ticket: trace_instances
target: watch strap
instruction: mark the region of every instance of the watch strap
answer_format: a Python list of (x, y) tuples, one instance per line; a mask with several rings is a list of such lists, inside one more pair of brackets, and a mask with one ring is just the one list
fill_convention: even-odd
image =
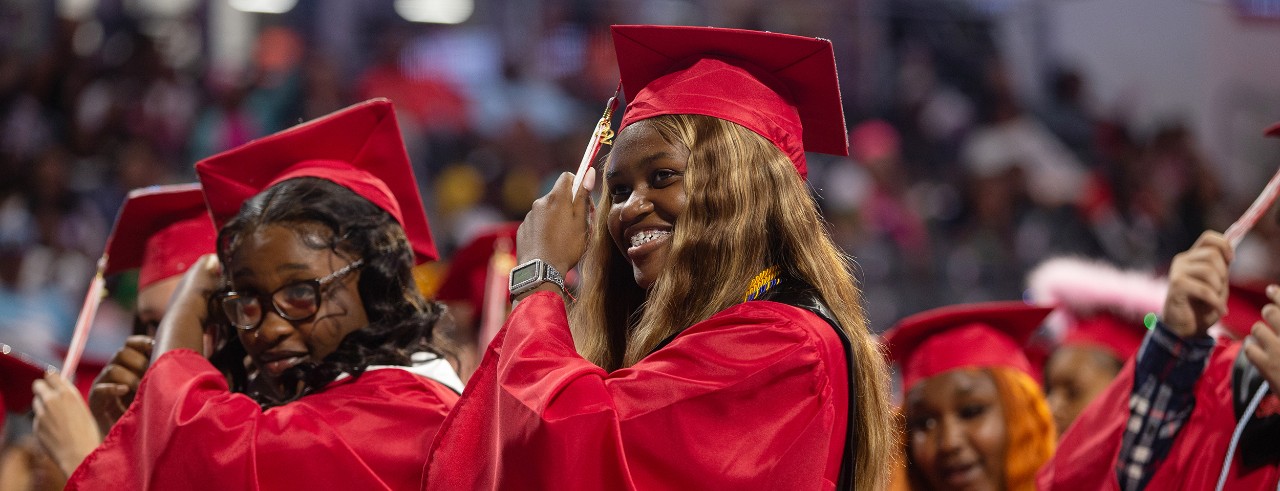
[(534, 269), (535, 276), (516, 284), (515, 283), (509, 284), (509, 291), (512, 296), (516, 296), (532, 290), (541, 284), (547, 282), (553, 283), (559, 287), (562, 292), (568, 293), (563, 276), (561, 273), (548, 263), (540, 259), (532, 259), (511, 269), (511, 277), (514, 278), (517, 272), (523, 269), (530, 268)]

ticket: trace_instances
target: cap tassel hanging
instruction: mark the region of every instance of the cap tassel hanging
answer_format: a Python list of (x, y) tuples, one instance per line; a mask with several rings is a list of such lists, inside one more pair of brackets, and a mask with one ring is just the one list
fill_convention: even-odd
[(595, 127), (587, 145), (573, 180), (571, 193), (571, 197), (576, 199), (576, 193), (581, 185), (586, 172), (596, 159), (602, 145), (612, 145), (615, 134), (612, 128), (612, 115), (617, 109), (622, 88), (620, 81), (614, 95), (607, 102), (605, 111)]

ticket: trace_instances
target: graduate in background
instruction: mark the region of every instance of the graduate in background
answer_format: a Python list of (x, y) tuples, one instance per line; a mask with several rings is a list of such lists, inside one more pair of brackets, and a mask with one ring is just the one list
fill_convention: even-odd
[(902, 409), (908, 489), (920, 490), (1001, 489), (1009, 491), (1034, 490), (1036, 470), (1053, 455), (1056, 433), (1034, 370), (1023, 351), (1026, 341), (1053, 309), (1014, 302), (991, 302), (943, 307), (908, 316), (886, 332), (885, 341), (891, 358), (897, 365), (902, 378), (904, 399)]
[[(1190, 249), (1176, 256), (1170, 268), (1169, 289), (1161, 314), (1134, 360), (1129, 362), (1108, 389), (1087, 409), (1062, 439), (1060, 453), (1042, 470), (1037, 482), (1042, 490), (1107, 489), (1214, 489), (1224, 475), (1223, 489), (1275, 489), (1280, 481), (1280, 456), (1274, 446), (1279, 434), (1276, 393), (1265, 394), (1261, 406), (1246, 411), (1263, 378), (1280, 382), (1280, 342), (1275, 342), (1280, 324), (1274, 305), (1261, 310), (1265, 322), (1253, 323), (1251, 337), (1260, 340), (1251, 348), (1229, 336), (1213, 337), (1209, 333), (1226, 312), (1229, 299), (1228, 265), (1235, 254), (1227, 240), (1217, 232), (1205, 232)], [(1254, 427), (1243, 430), (1232, 459), (1227, 460), (1236, 426), (1242, 421)], [(1280, 294), (1269, 291), (1272, 304), (1280, 300)], [(1234, 336), (1245, 338), (1247, 332), (1236, 332)]]
[(1147, 331), (1142, 322), (1147, 313), (1158, 311), (1163, 302), (1168, 288), (1167, 281), (1142, 272), (1121, 270), (1103, 262), (1067, 257), (1046, 260), (1028, 274), (1028, 294), (1031, 301), (1038, 305), (1058, 307), (1046, 320), (1046, 327), (1060, 336), (1062, 340), (1050, 355), (1043, 369), (1045, 393), (1059, 435), (1063, 434), (1083, 409), (1110, 384), (1126, 361), (1136, 353)]
[(138, 268), (137, 293), (133, 334), (94, 379), (87, 406), (76, 390), (58, 374), (51, 374), (35, 384), (33, 389), (36, 395), (34, 432), (42, 445), (67, 477), (97, 445), (130, 405), (148, 364), (153, 336), (183, 273), (202, 255), (214, 252), (215, 230), (198, 183), (143, 188), (133, 191), (123, 204), (105, 248), (106, 262), (104, 274), (108, 276)]
[[(187, 272), (159, 328), (151, 362), (132, 407), (72, 476), (67, 489), (407, 489), (419, 486), (425, 449), (456, 399), (457, 376), (441, 381), (422, 374), (436, 370), (428, 364), (409, 369), (411, 353), (427, 350), (441, 307), (419, 295), (410, 270), (416, 261), (435, 260), (436, 253), (390, 101), (374, 99), (203, 160), (196, 167), (215, 223), (219, 226), (218, 257), (205, 256)], [(210, 318), (221, 323), (213, 365), (200, 354), (202, 327)]]
[[(514, 245), (519, 222), (501, 224), (477, 236), (455, 252), (434, 299), (447, 305), (454, 321), (436, 332), (436, 336), (442, 344), (449, 347), (449, 356), (455, 357), (460, 378), (465, 382), (474, 371), (497, 329), (487, 332), (484, 326), (495, 325), (500, 327), (505, 320), (510, 303), (507, 276), (514, 263)], [(511, 263), (497, 269), (495, 263)], [(501, 288), (495, 289), (495, 283), (500, 283)]]
[[(1037, 481), (1041, 490), (1108, 489), (1280, 489), (1280, 406), (1274, 383), (1280, 382), (1280, 317), (1276, 304), (1280, 297), (1274, 286), (1268, 286), (1264, 295), (1231, 285), (1228, 268), (1235, 256), (1234, 243), (1222, 234), (1206, 230), (1191, 248), (1177, 255), (1170, 266), (1169, 289), (1158, 319), (1147, 326), (1151, 329), (1137, 355), (1104, 392), (1078, 418), (1077, 422), (1063, 437), (1059, 453), (1041, 471)], [(1256, 203), (1228, 233), (1248, 229), (1266, 208)], [(1268, 136), (1280, 136), (1280, 123), (1265, 131)]]
[[(805, 150), (845, 154), (847, 147), (831, 42), (820, 39), (733, 29), (614, 25), (614, 43), (629, 104), (604, 170), (603, 190), (588, 232), (588, 187), (573, 189), (573, 174), (563, 173), (551, 192), (534, 203), (518, 234), (519, 265), (512, 272), (512, 292), (518, 303), (469, 382), (467, 392), (434, 443), (425, 476), (427, 489), (872, 489), (884, 484), (893, 438), (885, 362), (865, 323), (848, 259), (833, 245), (805, 181)], [(575, 303), (563, 288), (562, 275), (582, 261), (580, 297)], [(583, 182), (594, 184), (592, 168)]]

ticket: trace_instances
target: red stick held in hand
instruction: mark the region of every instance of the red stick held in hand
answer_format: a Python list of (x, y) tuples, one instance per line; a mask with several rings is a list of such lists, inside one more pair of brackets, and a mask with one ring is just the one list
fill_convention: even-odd
[(1233, 249), (1237, 247), (1242, 239), (1266, 212), (1271, 208), (1280, 192), (1280, 169), (1278, 169), (1263, 190), (1242, 216), (1233, 223), (1224, 233), (1225, 238), (1229, 241)]

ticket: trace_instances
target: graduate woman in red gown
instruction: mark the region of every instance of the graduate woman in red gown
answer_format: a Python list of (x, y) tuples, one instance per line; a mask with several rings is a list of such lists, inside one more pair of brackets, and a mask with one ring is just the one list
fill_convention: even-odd
[[(103, 436), (123, 414), (132, 401), (147, 365), (154, 333), (183, 274), (200, 256), (214, 252), (216, 230), (209, 216), (199, 185), (195, 183), (148, 187), (132, 191), (122, 206), (106, 245), (104, 275), (110, 276), (128, 270), (138, 270), (134, 330), (123, 346), (93, 380), (86, 404), (69, 382), (62, 381), (59, 374), (51, 374), (36, 384), (34, 433), (66, 477), (101, 443)], [(81, 378), (95, 375), (82, 370)]]
[(1043, 370), (1045, 393), (1059, 436), (1063, 434), (1084, 408), (1105, 389), (1118, 374), (1126, 361), (1136, 353), (1147, 331), (1143, 324), (1144, 315), (1160, 309), (1168, 288), (1167, 281), (1139, 271), (1123, 271), (1106, 263), (1069, 257), (1046, 260), (1028, 275), (1028, 293), (1032, 303), (1057, 307), (1045, 322), (1046, 326), (1061, 333), (1061, 341), (1049, 356)]
[[(215, 223), (220, 227), (217, 258), (205, 256), (187, 273), (159, 327), (151, 363), (130, 409), (73, 475), (67, 489), (411, 489), (419, 486), (425, 450), (457, 396), (445, 384), (409, 370), (410, 354), (424, 349), (441, 310), (418, 293), (410, 271), (415, 261), (433, 260), (436, 254), (390, 102), (375, 99), (204, 160), (196, 165)], [(216, 366), (200, 354), (202, 326), (221, 313)]]
[[(512, 283), (517, 306), (493, 342), (434, 445), (425, 475), (428, 489), (875, 489), (885, 481), (892, 438), (885, 363), (865, 324), (847, 258), (832, 244), (806, 184), (805, 150), (841, 154), (847, 147), (831, 43), (820, 39), (740, 30), (684, 27), (614, 26), (613, 33), (628, 107), (607, 163), (590, 233), (587, 189), (573, 194), (571, 174), (563, 174), (551, 192), (536, 202), (519, 231)], [(576, 302), (561, 288), (559, 276), (581, 262), (582, 283)]]
[(905, 426), (906, 486), (895, 487), (917, 490), (985, 490), (1034, 491), (1036, 470), (1052, 456), (1055, 440), (1053, 422), (1033, 370), (1022, 347), (1052, 309), (1026, 305), (1019, 302), (994, 302), (943, 307), (904, 318), (886, 334), (886, 343), (902, 377), (904, 399), (902, 409)]
[[(1234, 245), (1222, 234), (1206, 230), (1190, 248), (1174, 257), (1169, 269), (1169, 287), (1160, 315), (1149, 324), (1149, 331), (1137, 355), (1124, 366), (1114, 382), (1081, 414), (1062, 439), (1059, 453), (1041, 470), (1037, 483), (1041, 490), (1097, 489), (1102, 490), (1179, 489), (1271, 490), (1280, 488), (1280, 403), (1275, 386), (1263, 387), (1280, 379), (1280, 287), (1269, 285), (1261, 292), (1231, 285), (1229, 269), (1235, 254)], [(1280, 137), (1280, 123), (1266, 130), (1268, 136)]]
[[(1100, 490), (1185, 489), (1268, 490), (1280, 488), (1280, 454), (1276, 442), (1280, 435), (1280, 402), (1274, 389), (1262, 391), (1259, 383), (1263, 378), (1280, 380), (1280, 371), (1258, 370), (1279, 365), (1280, 343), (1276, 343), (1280, 309), (1236, 303), (1243, 294), (1230, 286), (1228, 268), (1235, 254), (1229, 242), (1219, 233), (1206, 230), (1191, 248), (1175, 257), (1170, 267), (1170, 286), (1163, 308), (1137, 355), (1127, 363), (1112, 384), (1082, 414), (1062, 438), (1060, 451), (1038, 475), (1039, 490), (1096, 489)], [(1230, 303), (1233, 316), (1246, 309), (1262, 315), (1243, 315), (1261, 319), (1248, 331), (1240, 330), (1218, 338), (1209, 331), (1222, 318)], [(1280, 300), (1280, 292), (1271, 291), (1271, 304)], [(1232, 338), (1249, 336), (1246, 343)]]

